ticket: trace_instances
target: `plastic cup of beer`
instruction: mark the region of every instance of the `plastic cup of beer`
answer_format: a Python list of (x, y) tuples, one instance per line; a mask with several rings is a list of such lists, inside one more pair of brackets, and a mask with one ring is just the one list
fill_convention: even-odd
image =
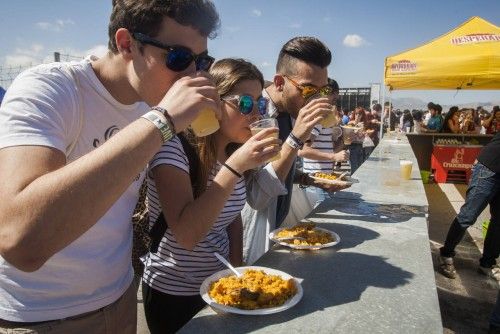
[(412, 169), (412, 165), (413, 165), (412, 161), (406, 160), (401, 160), (400, 162), (400, 166), (401, 178), (405, 180), (409, 180), (411, 177)]
[[(272, 118), (267, 118), (269, 119), (263, 119), (255, 122), (250, 125), (250, 129), (252, 134), (252, 136), (265, 129), (270, 128), (278, 128), (278, 124), (276, 119)], [(278, 152), (277, 154), (267, 161), (265, 162), (271, 162), (277, 160), (281, 157), (281, 152)], [(277, 132), (267, 136), (273, 138), (278, 138), (278, 132)]]
[(201, 137), (207, 136), (217, 131), (220, 127), (219, 123), (217, 119), (213, 110), (209, 108), (205, 108), (200, 111), (198, 115), (192, 123), (191, 127), (193, 131), (196, 136)]
[(339, 121), (339, 119), (337, 115), (337, 111), (336, 106), (332, 106), (332, 108), (330, 112), (326, 115), (326, 117), (319, 122), (323, 127), (324, 128), (330, 128), (335, 126), (338, 125)]
[(355, 137), (356, 133), (356, 132), (360, 129), (355, 127), (349, 126), (341, 126), (342, 130), (342, 135), (344, 144), (347, 145), (351, 145), (354, 137)]

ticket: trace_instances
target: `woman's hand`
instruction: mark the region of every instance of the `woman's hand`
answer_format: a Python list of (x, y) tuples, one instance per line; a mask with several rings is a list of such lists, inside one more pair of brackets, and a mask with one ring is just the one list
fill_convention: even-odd
[(260, 131), (252, 137), (229, 157), (226, 162), (239, 172), (242, 173), (248, 170), (253, 169), (263, 164), (268, 161), (281, 151), (280, 146), (282, 142), (278, 137), (278, 128), (268, 128)]

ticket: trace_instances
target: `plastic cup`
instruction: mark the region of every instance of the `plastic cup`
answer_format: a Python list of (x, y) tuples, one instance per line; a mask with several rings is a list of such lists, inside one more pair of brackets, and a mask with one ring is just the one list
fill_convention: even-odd
[(430, 171), (421, 170), (420, 172), (422, 181), (424, 184), (428, 184), (429, 183)]
[(336, 106), (333, 106), (331, 110), (326, 116), (323, 120), (320, 121), (320, 123), (323, 127), (324, 128), (330, 128), (335, 126), (338, 125), (339, 121), (339, 119), (337, 115), (337, 111)]
[[(252, 134), (252, 136), (265, 129), (270, 128), (278, 128), (278, 124), (276, 119), (272, 118), (267, 118), (269, 119), (263, 119), (255, 122), (250, 125), (250, 129)], [(271, 162), (277, 160), (281, 157), (281, 152), (278, 152), (277, 154), (267, 161), (265, 162)], [(278, 139), (280, 135), (276, 132), (268, 136), (268, 138), (274, 138)]]
[(201, 137), (207, 136), (217, 131), (220, 127), (219, 123), (217, 119), (213, 110), (209, 108), (205, 108), (200, 111), (198, 115), (192, 123), (191, 127), (193, 131), (196, 136)]
[(356, 135), (357, 131), (358, 131), (361, 129), (357, 127), (343, 126), (341, 126), (342, 130), (343, 141), (345, 145), (351, 145)]
[(401, 178), (405, 180), (409, 180), (411, 178), (412, 166), (412, 161), (405, 160), (401, 160), (400, 162), (400, 166)]
[(406, 133), (410, 133), (411, 131), (411, 127), (406, 127)]

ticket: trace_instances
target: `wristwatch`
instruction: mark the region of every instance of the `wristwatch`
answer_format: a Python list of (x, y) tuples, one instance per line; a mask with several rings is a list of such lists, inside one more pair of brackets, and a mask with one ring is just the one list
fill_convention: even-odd
[(153, 109), (141, 116), (141, 117), (150, 121), (157, 127), (161, 134), (163, 142), (164, 143), (170, 140), (175, 135), (175, 131), (171, 122), (169, 122), (163, 113), (155, 109)]

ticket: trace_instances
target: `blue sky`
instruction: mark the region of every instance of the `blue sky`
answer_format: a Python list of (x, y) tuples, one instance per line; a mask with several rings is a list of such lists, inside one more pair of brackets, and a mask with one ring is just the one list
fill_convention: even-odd
[[(239, 0), (214, 0), (222, 22), (217, 39), (209, 41), (209, 52), (217, 58), (230, 57), (243, 57), (255, 63), (263, 72), (266, 79), (272, 78), (277, 55), (283, 43), (295, 36), (304, 35), (316, 36), (329, 46), (333, 54), (333, 61), (329, 68), (329, 75), (337, 79), (341, 87), (364, 87), (371, 83), (382, 82), (383, 66), (385, 57), (415, 47), (449, 31), (472, 16), (479, 16), (500, 26), (500, 0), (421, 0), (417, 1), (373, 0), (264, 0), (243, 1)], [(1, 0), (2, 19), (0, 23), (1, 36), (0, 65), (7, 66), (51, 61), (54, 51), (79, 56), (91, 52), (103, 52), (107, 43), (107, 27), (111, 6), (111, 0), (88, 0), (84, 1), (66, 0)], [(414, 97), (446, 104), (500, 100), (500, 91), (443, 91), (402, 91), (394, 93), (393, 97)]]

